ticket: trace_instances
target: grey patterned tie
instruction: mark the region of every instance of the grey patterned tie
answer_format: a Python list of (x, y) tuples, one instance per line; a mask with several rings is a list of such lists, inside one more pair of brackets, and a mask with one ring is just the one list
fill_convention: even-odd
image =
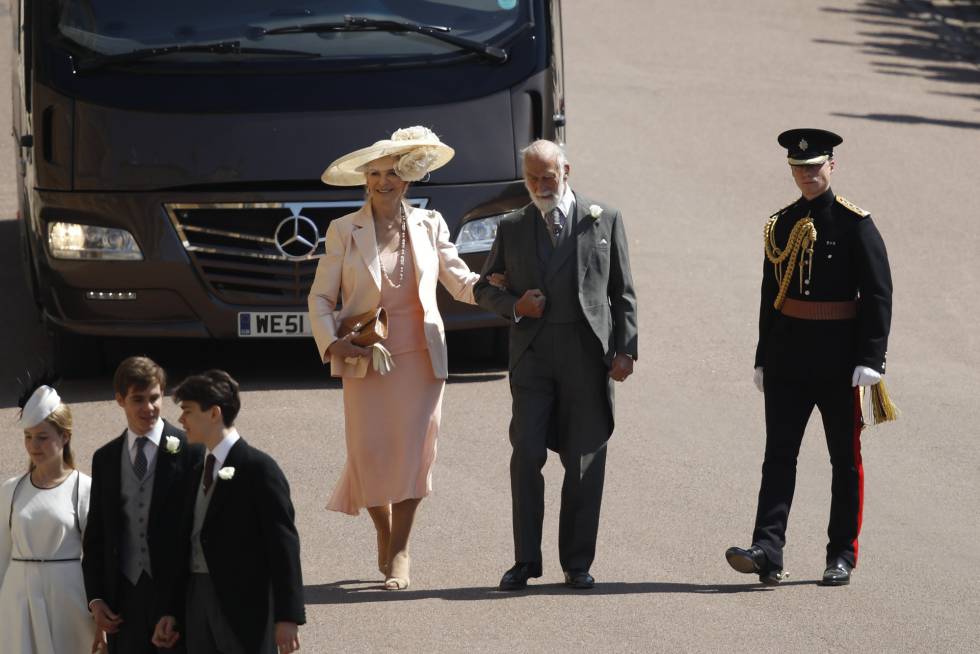
[(147, 441), (147, 437), (141, 436), (136, 439), (136, 444), (137, 450), (134, 461), (134, 470), (139, 480), (142, 480), (147, 472), (148, 463), (146, 455), (144, 451)]
[(549, 213), (549, 231), (553, 245), (557, 245), (563, 228), (561, 211), (557, 206)]

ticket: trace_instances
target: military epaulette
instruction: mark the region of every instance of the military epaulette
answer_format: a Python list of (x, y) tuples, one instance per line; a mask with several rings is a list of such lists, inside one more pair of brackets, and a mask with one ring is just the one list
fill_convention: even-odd
[(863, 218), (868, 216), (871, 213), (858, 207), (852, 203), (842, 196), (838, 195), (836, 197), (836, 201), (840, 204), (847, 209)]
[(789, 204), (773, 213), (769, 216), (769, 220), (776, 218), (784, 214), (796, 204), (796, 202), (792, 202), (794, 203)]

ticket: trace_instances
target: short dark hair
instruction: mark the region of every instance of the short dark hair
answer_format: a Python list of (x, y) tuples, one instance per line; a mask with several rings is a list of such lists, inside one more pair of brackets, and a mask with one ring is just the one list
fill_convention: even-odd
[(116, 393), (125, 397), (131, 388), (141, 391), (148, 389), (156, 383), (160, 385), (161, 391), (166, 392), (166, 374), (162, 367), (150, 358), (143, 356), (131, 356), (122, 361), (116, 369), (113, 380), (113, 386)]
[(213, 369), (184, 379), (174, 391), (174, 398), (177, 403), (186, 401), (198, 403), (202, 410), (207, 410), (217, 405), (221, 410), (223, 423), (227, 427), (231, 427), (241, 408), (238, 382), (223, 370)]

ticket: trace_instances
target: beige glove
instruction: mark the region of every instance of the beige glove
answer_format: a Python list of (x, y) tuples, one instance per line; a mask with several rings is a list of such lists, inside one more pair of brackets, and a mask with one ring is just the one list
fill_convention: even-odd
[(395, 366), (390, 352), (379, 342), (371, 346), (373, 367), (382, 375), (388, 374)]

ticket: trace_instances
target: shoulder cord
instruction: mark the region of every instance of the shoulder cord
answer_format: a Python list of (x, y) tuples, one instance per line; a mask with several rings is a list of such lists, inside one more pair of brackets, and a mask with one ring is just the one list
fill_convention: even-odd
[[(775, 242), (775, 227), (779, 217), (778, 214), (771, 217), (764, 227), (764, 247), (767, 260), (774, 265), (774, 273), (780, 288), (773, 304), (776, 309), (780, 309), (785, 299), (789, 284), (798, 261), (800, 266), (800, 284), (801, 290), (804, 283), (804, 269), (806, 269), (806, 283), (811, 280), (813, 257), (813, 247), (817, 237), (815, 225), (809, 214), (797, 222), (791, 230), (784, 249), (780, 249)], [(786, 271), (782, 269), (786, 262)]]

